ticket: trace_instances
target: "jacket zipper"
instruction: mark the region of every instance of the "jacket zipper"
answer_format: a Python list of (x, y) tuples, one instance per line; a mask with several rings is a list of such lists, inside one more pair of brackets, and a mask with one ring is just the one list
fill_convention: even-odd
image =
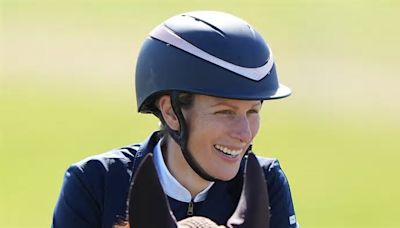
[(189, 203), (187, 211), (187, 215), (190, 216), (194, 215), (193, 214), (194, 208), (194, 206), (192, 199)]

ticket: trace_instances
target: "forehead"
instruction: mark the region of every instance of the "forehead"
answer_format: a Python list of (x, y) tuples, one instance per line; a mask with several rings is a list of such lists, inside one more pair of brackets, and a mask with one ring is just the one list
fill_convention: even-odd
[(236, 107), (248, 107), (246, 106), (252, 107), (257, 105), (261, 105), (262, 102), (259, 100), (243, 100), (226, 98), (203, 95), (197, 94), (194, 97), (194, 104), (197, 105), (214, 107), (212, 106), (224, 105)]

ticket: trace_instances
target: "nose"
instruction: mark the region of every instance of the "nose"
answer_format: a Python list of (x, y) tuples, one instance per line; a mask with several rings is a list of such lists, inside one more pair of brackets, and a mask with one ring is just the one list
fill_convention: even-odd
[(243, 143), (247, 143), (251, 142), (253, 136), (252, 133), (249, 120), (247, 117), (248, 116), (241, 116), (236, 118), (235, 119), (231, 132), (232, 137), (238, 140)]

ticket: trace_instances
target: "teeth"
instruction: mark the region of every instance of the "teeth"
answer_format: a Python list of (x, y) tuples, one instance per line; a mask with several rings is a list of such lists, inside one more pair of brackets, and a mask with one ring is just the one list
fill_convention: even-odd
[(243, 149), (235, 150), (233, 150), (223, 146), (217, 144), (216, 146), (215, 144), (215, 148), (219, 150), (228, 155), (235, 156), (236, 156), (242, 153)]

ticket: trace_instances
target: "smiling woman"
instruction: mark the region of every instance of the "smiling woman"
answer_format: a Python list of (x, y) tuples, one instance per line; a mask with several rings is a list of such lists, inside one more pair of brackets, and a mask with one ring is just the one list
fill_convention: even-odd
[[(252, 143), (257, 134), (260, 124), (259, 114), (263, 100), (283, 98), (290, 95), (290, 89), (279, 83), (271, 50), (264, 40), (248, 23), (232, 15), (220, 12), (199, 11), (180, 14), (167, 20), (152, 31), (144, 43), (138, 58), (136, 73), (136, 92), (138, 111), (142, 113), (151, 113), (158, 117), (162, 124), (161, 131), (154, 132), (144, 143), (131, 145), (89, 158), (71, 166), (67, 171), (61, 193), (54, 212), (53, 227), (110, 227), (122, 221), (127, 221), (127, 200), (129, 188), (142, 183), (132, 180), (145, 155), (153, 154), (155, 167), (161, 186), (167, 197), (171, 212), (178, 221), (193, 216), (204, 216), (218, 224), (226, 224), (240, 200), (246, 155), (251, 153)], [(276, 159), (258, 157), (257, 160), (262, 169), (266, 183), (265, 192), (269, 199), (263, 207), (271, 217), (264, 216), (265, 223), (272, 227), (297, 227), (293, 204), (288, 182)], [(151, 194), (144, 194), (144, 200), (157, 196)], [(149, 213), (158, 205), (147, 205)]]
[[(258, 112), (261, 107), (261, 101), (238, 100), (214, 97), (202, 95), (195, 95), (193, 106), (187, 110), (183, 110), (183, 115), (190, 130), (187, 145), (187, 149), (197, 164), (207, 175), (219, 180), (231, 180), (238, 172), (243, 156), (246, 152), (258, 130), (259, 126), (259, 117)], [(180, 150), (179, 145), (168, 137), (164, 140), (165, 147), (165, 151), (171, 151), (164, 154), (165, 159), (169, 165), (169, 170), (178, 181), (191, 192), (191, 195), (196, 195), (208, 186), (208, 181), (197, 174), (186, 161)], [(173, 131), (179, 131), (179, 123), (172, 109), (169, 96), (162, 96), (159, 102), (159, 107), (165, 122)]]

